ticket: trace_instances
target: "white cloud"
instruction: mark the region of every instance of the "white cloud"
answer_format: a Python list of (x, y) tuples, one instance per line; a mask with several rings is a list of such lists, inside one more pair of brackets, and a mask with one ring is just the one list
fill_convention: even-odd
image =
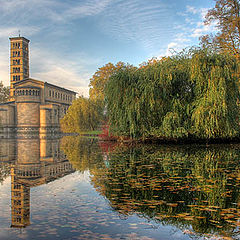
[(89, 63), (97, 65), (98, 61), (97, 59), (91, 59), (83, 54), (79, 54), (75, 56), (73, 54), (69, 60), (67, 56), (65, 58), (61, 57), (59, 53), (51, 52), (47, 51), (41, 48), (36, 48), (31, 51), (31, 64), (34, 74), (30, 74), (31, 77), (67, 88), (77, 92), (81, 95), (88, 96), (88, 89), (89, 91), (88, 85), (91, 75), (88, 68)]
[(4, 27), (0, 28), (0, 41), (3, 40), (8, 40), (9, 36), (15, 36), (20, 32), (21, 35), (24, 35), (24, 33), (28, 33), (28, 36), (32, 36), (40, 31), (40, 28), (38, 27), (30, 26), (26, 26), (18, 25), (20, 26), (12, 27), (7, 27), (9, 28)]
[(174, 42), (170, 42), (172, 43), (169, 43), (165, 54), (167, 56), (169, 56), (173, 54), (176, 48), (179, 48), (178, 43)]
[(168, 56), (180, 51), (185, 48), (192, 45), (194, 45), (190, 43), (197, 42), (200, 36), (207, 34), (211, 32), (211, 33), (216, 31), (216, 22), (215, 22), (210, 25), (205, 25), (203, 21), (204, 21), (206, 15), (209, 9), (210, 8), (195, 8), (197, 7), (187, 5), (186, 7), (186, 11), (182, 13), (178, 13), (178, 15), (183, 17), (185, 21), (180, 24), (175, 26), (174, 28), (177, 33), (170, 43), (168, 45), (165, 54), (166, 55)]
[(209, 8), (200, 8), (200, 13), (202, 20), (205, 20), (205, 17), (209, 9), (210, 11), (210, 8)]
[(166, 36), (168, 36), (175, 33), (174, 32), (171, 18), (175, 17), (171, 13), (170, 6), (163, 3), (163, 1), (151, 1), (150, 5), (148, 1), (136, 0), (128, 1), (116, 0), (113, 6), (109, 5), (103, 13), (102, 19), (100, 20), (101, 28), (105, 33), (116, 39), (127, 42), (128, 41), (132, 42), (136, 42), (146, 50), (150, 51), (160, 45), (161, 41), (166, 40)]
[(31, 22), (29, 21), (35, 19), (39, 20), (43, 18), (50, 20), (53, 22), (65, 21), (77, 18), (83, 18), (83, 17), (96, 15), (103, 11), (106, 7), (112, 0), (90, 0), (78, 1), (73, 4), (73, 1), (69, 2), (67, 1), (63, 2), (56, 0), (7, 0), (9, 1), (4, 0), (0, 0), (0, 13), (5, 17), (11, 15), (11, 20), (20, 20), (26, 22)]
[(178, 37), (176, 37), (174, 42), (170, 42), (167, 47), (167, 49), (164, 55), (165, 56), (170, 56), (175, 54), (181, 51), (188, 46), (188, 44), (187, 46), (189, 40), (184, 38)]
[(187, 5), (186, 8), (188, 10), (185, 10), (189, 13), (196, 14), (200, 11), (198, 9), (192, 6)]
[(207, 13), (210, 8), (195, 8), (197, 7), (187, 5), (186, 7), (186, 11), (185, 16), (189, 15), (187, 14), (189, 13), (195, 15), (200, 15), (202, 20), (204, 20)]
[(70, 8), (63, 12), (62, 17), (65, 18), (80, 18), (82, 17), (96, 15), (102, 12), (112, 1), (113, 0), (89, 0), (84, 3), (84, 4), (75, 6)]
[(201, 23), (197, 25), (197, 28), (193, 29), (193, 33), (190, 35), (193, 37), (198, 37), (202, 36), (202, 35), (207, 33), (209, 30), (209, 26), (205, 25), (202, 23)]

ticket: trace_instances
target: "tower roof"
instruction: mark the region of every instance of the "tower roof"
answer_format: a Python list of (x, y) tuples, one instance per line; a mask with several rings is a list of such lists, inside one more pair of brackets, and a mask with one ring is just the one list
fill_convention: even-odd
[(10, 41), (17, 40), (23, 40), (29, 43), (31, 41), (24, 37), (10, 37), (10, 39), (9, 37)]

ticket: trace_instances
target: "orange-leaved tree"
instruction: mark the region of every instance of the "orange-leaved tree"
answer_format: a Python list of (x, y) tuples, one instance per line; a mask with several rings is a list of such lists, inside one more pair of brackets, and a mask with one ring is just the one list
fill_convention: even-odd
[(215, 0), (215, 7), (208, 11), (205, 17), (205, 24), (207, 25), (215, 23), (218, 30), (215, 35), (211, 34), (212, 35), (205, 35), (201, 37), (201, 42), (202, 46), (211, 47), (215, 50), (233, 55), (239, 60), (240, 58), (240, 15), (239, 11), (240, 7), (240, 0)]
[(126, 65), (122, 62), (118, 62), (117, 64), (108, 63), (106, 64), (102, 67), (97, 70), (90, 80), (90, 84), (89, 85), (90, 89), (89, 91), (90, 99), (95, 100), (104, 101), (104, 89), (107, 82), (114, 72), (115, 72), (120, 69)]

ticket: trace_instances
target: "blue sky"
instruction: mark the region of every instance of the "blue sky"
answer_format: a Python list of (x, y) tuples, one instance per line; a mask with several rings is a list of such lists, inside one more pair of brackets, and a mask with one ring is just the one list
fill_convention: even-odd
[(215, 2), (210, 0), (84, 0), (0, 0), (0, 79), (5, 85), (9, 85), (9, 37), (17, 36), (20, 29), (22, 35), (30, 40), (30, 77), (59, 85), (76, 91), (87, 96), (89, 80), (97, 69), (109, 62), (115, 63), (121, 61), (136, 65), (153, 57), (159, 57), (172, 54), (172, 49), (179, 51), (186, 47), (198, 44), (200, 36), (214, 30), (214, 26), (207, 26), (203, 24), (204, 17), (208, 9), (213, 7)]

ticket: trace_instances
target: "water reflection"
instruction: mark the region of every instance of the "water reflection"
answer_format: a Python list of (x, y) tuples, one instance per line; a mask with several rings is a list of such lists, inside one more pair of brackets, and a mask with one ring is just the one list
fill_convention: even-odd
[(60, 151), (60, 139), (42, 139), (36, 138), (34, 139), (5, 139), (0, 141), (1, 176), (2, 181), (11, 171), (11, 227), (21, 228), (30, 225), (30, 188), (41, 185), (62, 177), (75, 171), (72, 166), (66, 158), (65, 154)]
[[(155, 221), (156, 223), (173, 226), (183, 230), (188, 229), (187, 233), (191, 235), (203, 236), (220, 236), (225, 238), (232, 237), (239, 238), (240, 214), (240, 195), (239, 191), (240, 179), (240, 151), (238, 145), (232, 146), (213, 146), (209, 147), (203, 146), (137, 146), (133, 148), (107, 146), (107, 143), (100, 143), (100, 148), (95, 147), (96, 149), (92, 151), (87, 146), (93, 145), (84, 143), (83, 139), (70, 137), (65, 140), (65, 152), (73, 162), (74, 166), (82, 171), (90, 168), (92, 184), (102, 195), (108, 199), (109, 203), (113, 210), (118, 212), (123, 218), (136, 214), (141, 217)], [(102, 148), (103, 156), (99, 153)]]
[[(27, 234), (25, 239), (101, 239), (105, 238), (114, 239), (133, 239), (215, 239), (240, 239), (239, 231), (240, 221), (240, 149), (238, 145), (218, 146), (152, 146), (146, 145), (130, 147), (120, 146), (105, 142), (100, 142), (96, 139), (85, 139), (78, 137), (66, 137), (62, 139), (17, 139), (0, 141), (0, 182), (5, 179), (3, 186), (8, 187), (9, 191), (1, 190), (2, 206), (7, 208), (9, 200), (7, 196), (10, 191), (10, 186), (7, 177), (11, 175), (11, 229), (6, 228), (6, 224), (0, 230), (0, 239), (2, 233), (6, 239), (25, 238), (21, 233)], [(3, 209), (0, 220), (5, 221), (10, 215), (8, 209)], [(73, 172), (73, 168), (79, 171), (59, 181), (52, 181)], [(174, 231), (180, 234), (178, 238), (170, 233)], [(50, 182), (53, 183), (33, 189), (33, 188)], [(32, 216), (30, 219), (30, 202), (32, 206)], [(14, 228), (22, 228), (28, 226), (23, 230), (19, 231)]]

